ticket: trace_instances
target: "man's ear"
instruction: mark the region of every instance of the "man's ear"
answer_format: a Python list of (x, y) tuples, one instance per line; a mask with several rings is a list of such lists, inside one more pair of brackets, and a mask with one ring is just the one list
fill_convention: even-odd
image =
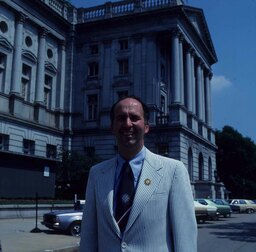
[(145, 124), (145, 133), (146, 135), (149, 131), (149, 124), (147, 124), (149, 123)]

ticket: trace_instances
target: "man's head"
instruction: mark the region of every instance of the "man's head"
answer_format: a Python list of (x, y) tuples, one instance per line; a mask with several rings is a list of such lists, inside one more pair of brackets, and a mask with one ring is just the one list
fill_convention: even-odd
[(144, 144), (144, 135), (148, 133), (149, 129), (149, 123), (148, 125), (149, 115), (149, 111), (146, 105), (138, 98), (133, 96), (129, 96), (121, 99), (112, 106), (110, 115), (112, 132), (116, 136), (118, 147), (119, 152), (124, 158), (129, 159), (136, 155), (142, 148)]

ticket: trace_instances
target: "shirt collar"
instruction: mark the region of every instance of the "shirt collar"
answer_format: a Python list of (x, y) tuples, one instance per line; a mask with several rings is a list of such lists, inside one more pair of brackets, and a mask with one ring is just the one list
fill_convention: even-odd
[[(143, 161), (145, 157), (146, 149), (144, 145), (140, 152), (135, 155), (135, 157), (133, 157), (130, 161), (129, 159), (129, 163), (131, 166), (135, 165), (139, 165), (142, 161), (143, 163)], [(117, 158), (118, 166), (122, 165), (127, 161), (119, 154), (117, 154)]]

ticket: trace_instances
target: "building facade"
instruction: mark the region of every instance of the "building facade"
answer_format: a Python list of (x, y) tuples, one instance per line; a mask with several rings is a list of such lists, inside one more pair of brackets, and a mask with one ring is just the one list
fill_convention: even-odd
[[(128, 95), (136, 95), (146, 102), (150, 109), (150, 131), (145, 140), (145, 145), (154, 152), (181, 160), (188, 168), (195, 197), (223, 197), (222, 187), (217, 186), (214, 174), (216, 167), (216, 149), (211, 110), (211, 89), (212, 65), (218, 61), (216, 55), (202, 10), (185, 5), (182, 0), (128, 0), (96, 6), (92, 8), (75, 8), (64, 0), (31, 1), (5, 0), (0, 3), (0, 153), (6, 161), (1, 157), (0, 166), (1, 173), (0, 184), (1, 197), (16, 196), (18, 192), (23, 195), (24, 181), (30, 191), (40, 191), (43, 196), (54, 195), (52, 191), (45, 193), (44, 185), (54, 190), (54, 169), (58, 160), (58, 153), (62, 150), (74, 150), (90, 156), (94, 155), (106, 159), (112, 157), (117, 151), (116, 142), (110, 131), (109, 113), (112, 104), (120, 97)], [(17, 184), (17, 191), (9, 193), (8, 181), (13, 181), (14, 174), (27, 178)]]

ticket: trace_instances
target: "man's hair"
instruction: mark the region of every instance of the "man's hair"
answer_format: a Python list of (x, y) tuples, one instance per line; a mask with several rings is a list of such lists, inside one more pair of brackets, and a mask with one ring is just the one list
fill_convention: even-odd
[(129, 95), (130, 96), (126, 96), (121, 98), (116, 102), (112, 105), (110, 113), (111, 126), (112, 125), (114, 120), (115, 114), (115, 110), (116, 106), (119, 102), (128, 98), (136, 100), (142, 105), (144, 117), (145, 123), (148, 124), (149, 122), (149, 109), (147, 105), (138, 97), (137, 96)]

